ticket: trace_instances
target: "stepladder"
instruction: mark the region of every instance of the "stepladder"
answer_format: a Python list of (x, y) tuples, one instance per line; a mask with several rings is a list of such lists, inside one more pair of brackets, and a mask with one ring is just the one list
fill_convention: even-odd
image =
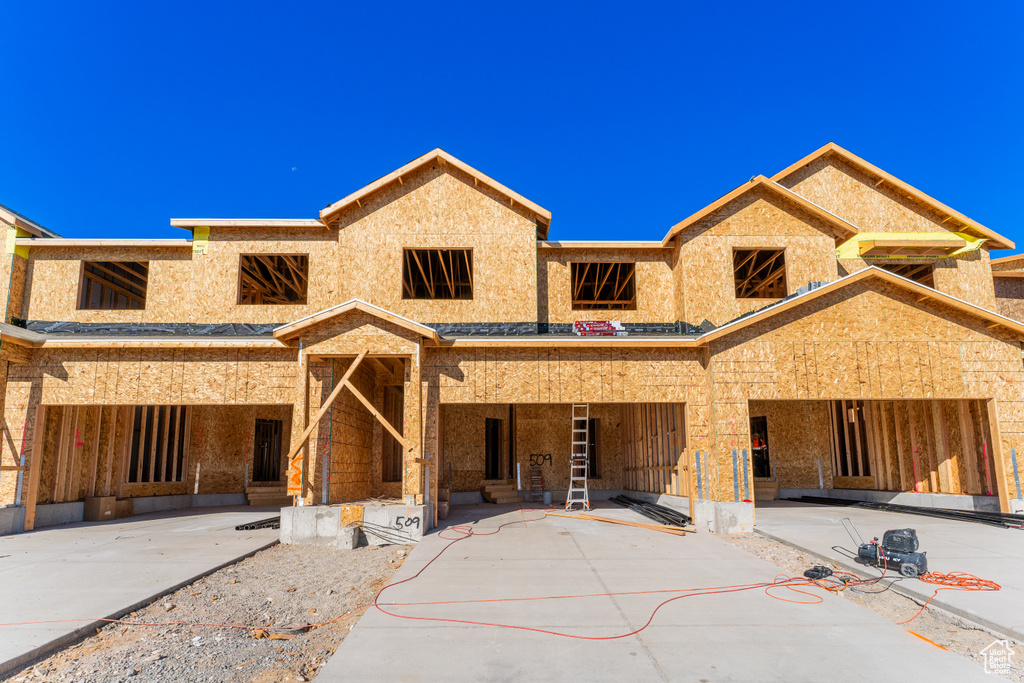
[(569, 512), (579, 505), (581, 510), (590, 511), (587, 477), (589, 461), (589, 404), (573, 404), (571, 418), (571, 437), (569, 485), (565, 508)]
[(543, 474), (541, 468), (535, 466), (530, 468), (530, 502), (543, 502), (544, 490), (544, 485)]

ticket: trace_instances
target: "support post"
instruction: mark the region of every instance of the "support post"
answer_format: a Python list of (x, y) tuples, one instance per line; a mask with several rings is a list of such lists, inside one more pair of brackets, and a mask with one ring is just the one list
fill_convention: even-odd
[(33, 429), (32, 447), (28, 481), (25, 504), (24, 531), (30, 531), (34, 529), (36, 507), (41, 473), (44, 430), (45, 426), (46, 406), (41, 405), (36, 407), (35, 423)]

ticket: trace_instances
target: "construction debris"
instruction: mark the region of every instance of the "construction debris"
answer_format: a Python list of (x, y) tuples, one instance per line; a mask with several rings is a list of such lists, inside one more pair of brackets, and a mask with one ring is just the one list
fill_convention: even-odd
[(918, 515), (951, 520), (972, 522), (1005, 528), (1024, 529), (1024, 515), (989, 511), (963, 510), (902, 505), (889, 503), (882, 503), (810, 496), (804, 496), (794, 499), (783, 499), (792, 501), (843, 507), (854, 507), (889, 512)]
[(610, 523), (651, 530), (682, 536), (687, 532), (695, 532), (693, 528), (686, 529), (682, 527), (674, 526), (669, 526), (632, 522), (582, 513), (574, 514), (565, 514), (548, 512), (547, 516), (563, 517), (575, 519), (580, 519)]
[(660, 523), (672, 526), (685, 527), (692, 525), (692, 520), (689, 516), (671, 508), (636, 499), (624, 495), (620, 495), (609, 499), (614, 503), (628, 508), (642, 515)]
[(280, 529), (280, 515), (244, 524), (235, 526), (235, 531), (249, 531), (261, 529)]

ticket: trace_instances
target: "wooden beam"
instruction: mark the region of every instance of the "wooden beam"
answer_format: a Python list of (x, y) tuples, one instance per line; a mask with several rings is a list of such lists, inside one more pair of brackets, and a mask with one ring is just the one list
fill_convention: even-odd
[(97, 415), (92, 449), (92, 453), (90, 471), (90, 479), (87, 496), (96, 496), (96, 487), (99, 465), (100, 441), (100, 435), (102, 424), (103, 406), (97, 406), (96, 411)]
[[(900, 491), (907, 491), (905, 476), (905, 460), (902, 445), (903, 445), (902, 430), (900, 424), (899, 406), (900, 402), (892, 401), (893, 410), (894, 424), (897, 452), (898, 466), (899, 470), (898, 475), (898, 485)], [(909, 414), (908, 416), (908, 425), (909, 423)]]
[(965, 493), (973, 495), (980, 495), (982, 491), (978, 474), (978, 465), (977, 448), (975, 439), (973, 421), (970, 416), (969, 405), (966, 400), (957, 400), (963, 467), (966, 477)]
[(36, 507), (42, 466), (43, 441), (44, 435), (47, 407), (40, 405), (36, 407), (35, 422), (33, 429), (32, 447), (26, 488), (24, 502), (20, 501), (25, 508), (23, 531), (30, 531), (34, 529)]
[(988, 434), (991, 445), (991, 455), (994, 467), (997, 490), (1001, 512), (1010, 513), (1009, 502), (1008, 485), (1006, 479), (1006, 464), (1004, 460), (1002, 440), (997, 410), (997, 403), (995, 399), (988, 399), (984, 404), (988, 418), (989, 434)]
[(401, 435), (397, 431), (383, 415), (373, 407), (371, 403), (364, 397), (346, 377), (341, 381), (367, 409), (391, 434), (398, 442), (402, 444), (404, 449), (408, 450), (412, 449), (412, 444)]
[(333, 403), (350, 377), (366, 355), (368, 351), (364, 350), (357, 356), (344, 375), (341, 380), (336, 386), (305, 429), (299, 439), (286, 456), (286, 460), (290, 462), (306, 443), (310, 434)]

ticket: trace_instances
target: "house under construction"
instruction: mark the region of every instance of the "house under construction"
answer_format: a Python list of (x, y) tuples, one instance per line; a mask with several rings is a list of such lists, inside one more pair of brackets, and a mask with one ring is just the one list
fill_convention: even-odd
[[(675, 225), (660, 242), (551, 241), (549, 211), (441, 150), (430, 152), (309, 217), (293, 219), (172, 219), (187, 239), (65, 239), (2, 207), (7, 233), (0, 349), (3, 407), (0, 501), (10, 529), (182, 506), (256, 502), (333, 504), (384, 496), (427, 505), (435, 522), (451, 502), (472, 501), (510, 486), (529, 489), (533, 473), (560, 503), (570, 485), (570, 453), (581, 444), (590, 499), (626, 492), (690, 507), (699, 522), (724, 531), (748, 530), (758, 500), (796, 493), (892, 499), (922, 505), (1010, 511), (1021, 497), (1017, 454), (1023, 447), (1024, 257), (990, 258), (1014, 242), (832, 143), (770, 176), (757, 176)], [(585, 418), (572, 420), (574, 406), (586, 406)], [(619, 321), (619, 325), (574, 325), (584, 321)]]

